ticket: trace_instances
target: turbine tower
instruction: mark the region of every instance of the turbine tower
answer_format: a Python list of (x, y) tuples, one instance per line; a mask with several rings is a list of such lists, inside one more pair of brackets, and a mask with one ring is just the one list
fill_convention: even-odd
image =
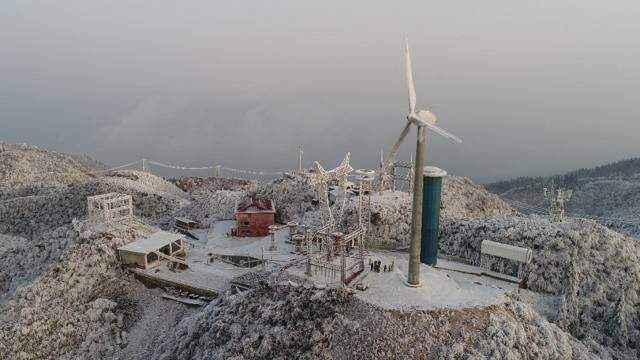
[(415, 161), (411, 235), (410, 242), (410, 255), (409, 268), (407, 282), (409, 286), (420, 286), (420, 263), (422, 216), (424, 159), (425, 155), (425, 128), (432, 130), (442, 136), (460, 143), (463, 141), (449, 132), (435, 125), (437, 118), (431, 111), (425, 110), (420, 110), (416, 112), (416, 95), (413, 78), (411, 61), (408, 40), (406, 42), (405, 57), (406, 77), (408, 89), (409, 114), (406, 116), (407, 122), (397, 141), (393, 146), (382, 169), (381, 177), (386, 176), (385, 171), (394, 161), (398, 150), (403, 141), (410, 131), (412, 123), (417, 127), (416, 157)]

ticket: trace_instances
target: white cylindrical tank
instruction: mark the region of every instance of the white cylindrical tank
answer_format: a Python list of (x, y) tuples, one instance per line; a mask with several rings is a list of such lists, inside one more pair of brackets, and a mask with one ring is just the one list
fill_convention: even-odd
[(532, 258), (532, 250), (528, 248), (519, 247), (511, 245), (499, 243), (487, 240), (483, 240), (481, 244), (481, 253), (509, 259), (520, 262), (525, 263), (531, 262)]

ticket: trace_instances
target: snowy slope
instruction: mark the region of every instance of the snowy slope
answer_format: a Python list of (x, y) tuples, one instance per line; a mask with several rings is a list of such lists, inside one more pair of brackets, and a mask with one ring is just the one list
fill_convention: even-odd
[(17, 186), (37, 183), (56, 184), (68, 184), (86, 180), (91, 177), (88, 173), (91, 169), (76, 158), (64, 154), (42, 149), (32, 145), (22, 144), (14, 144), (0, 143), (0, 187), (7, 186)]
[[(557, 296), (558, 300), (554, 312), (553, 320), (563, 329), (579, 339), (589, 338), (602, 345), (608, 346), (610, 352), (621, 358), (634, 358), (636, 346), (640, 341), (640, 242), (612, 231), (592, 221), (576, 219), (568, 220), (561, 224), (550, 223), (547, 219), (536, 216), (513, 217), (448, 221), (443, 224), (440, 235), (440, 249), (444, 253), (465, 259), (476, 265), (480, 265), (480, 245), (483, 240), (488, 240), (531, 248), (534, 254), (532, 263), (524, 267), (525, 285), (532, 290)], [(518, 265), (495, 259), (487, 259), (487, 265), (495, 270), (516, 275)]]
[(593, 218), (603, 225), (622, 233), (636, 237), (640, 237), (640, 159), (631, 159), (605, 165), (591, 169), (584, 169), (557, 176), (533, 178), (523, 178), (488, 184), (487, 188), (509, 202), (513, 202), (524, 213), (545, 213), (550, 204), (543, 196), (543, 188), (550, 186), (552, 182), (564, 188), (573, 190), (573, 195), (566, 205), (566, 210), (569, 216)]
[(38, 233), (71, 223), (72, 218), (81, 218), (86, 216), (87, 208), (86, 197), (111, 192), (118, 192), (132, 195), (135, 209), (134, 213), (138, 216), (144, 217), (154, 221), (166, 220), (171, 217), (172, 212), (183, 204), (187, 203), (186, 194), (174, 185), (158, 177), (148, 173), (135, 171), (119, 171), (105, 176), (75, 183), (65, 186), (37, 186), (19, 187), (3, 191), (3, 195), (0, 199), (0, 233), (9, 233), (31, 237)]

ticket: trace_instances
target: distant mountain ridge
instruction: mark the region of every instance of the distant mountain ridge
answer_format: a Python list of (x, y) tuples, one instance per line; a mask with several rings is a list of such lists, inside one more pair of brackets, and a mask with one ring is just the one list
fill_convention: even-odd
[(522, 177), (490, 183), (485, 186), (488, 190), (499, 195), (517, 187), (521, 187), (544, 182), (549, 183), (553, 182), (563, 187), (571, 187), (577, 185), (581, 179), (607, 178), (628, 179), (632, 179), (636, 178), (640, 181), (640, 157), (637, 157), (613, 162), (591, 168), (583, 168), (571, 171), (561, 175), (555, 175), (543, 177)]
[(488, 184), (486, 188), (509, 202), (523, 212), (545, 214), (550, 202), (543, 197), (543, 188), (549, 186), (553, 183), (562, 188), (573, 190), (573, 196), (566, 204), (567, 215), (574, 216), (594, 217), (601, 223), (618, 232), (640, 238), (640, 158), (632, 158), (591, 168), (587, 168), (571, 171), (565, 174), (545, 177), (524, 177)]

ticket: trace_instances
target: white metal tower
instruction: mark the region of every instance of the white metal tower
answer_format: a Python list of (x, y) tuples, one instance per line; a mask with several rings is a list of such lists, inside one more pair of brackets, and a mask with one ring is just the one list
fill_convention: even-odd
[(549, 200), (550, 202), (549, 212), (550, 220), (557, 223), (562, 222), (564, 217), (565, 211), (565, 202), (569, 201), (572, 195), (572, 190), (565, 190), (560, 188), (556, 188), (555, 184), (552, 183), (550, 188), (544, 188), (543, 191), (545, 199)]

